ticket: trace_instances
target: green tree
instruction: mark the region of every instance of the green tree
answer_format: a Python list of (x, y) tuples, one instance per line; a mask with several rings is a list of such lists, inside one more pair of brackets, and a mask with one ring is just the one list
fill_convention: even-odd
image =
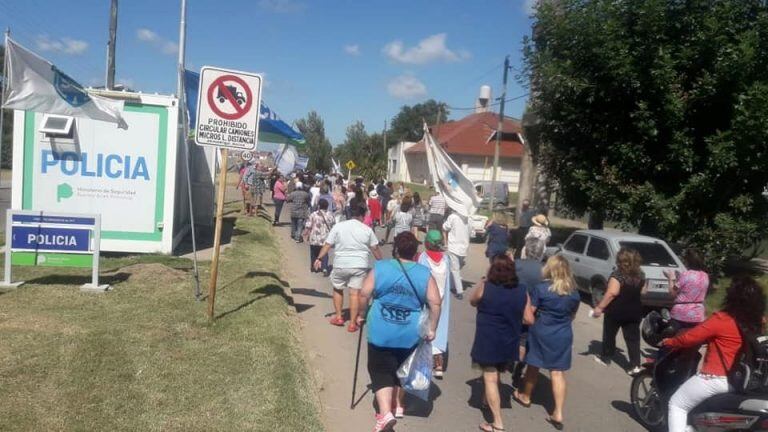
[(421, 103), (411, 106), (405, 105), (401, 107), (400, 111), (392, 120), (390, 129), (389, 146), (393, 146), (400, 141), (407, 141), (412, 142), (419, 141), (423, 135), (423, 123), (426, 119), (427, 124), (434, 124), (439, 117), (441, 123), (445, 122), (450, 112), (445, 103), (431, 99)]
[(386, 151), (384, 147), (383, 134), (375, 133), (370, 135), (366, 132), (364, 124), (358, 120), (347, 128), (345, 142), (334, 149), (334, 154), (336, 158), (342, 165), (350, 160), (354, 161), (357, 166), (353, 171), (353, 176), (359, 175), (369, 180), (377, 179), (383, 176), (386, 171)]
[(329, 172), (332, 166), (331, 157), (333, 150), (332, 145), (325, 135), (324, 122), (317, 112), (312, 111), (307, 114), (306, 118), (303, 118), (296, 121), (296, 125), (298, 129), (305, 137), (307, 144), (307, 156), (309, 157), (308, 170), (317, 171)]
[[(3, 129), (0, 134), (0, 139), (2, 143), (1, 151), (2, 159), (2, 164), (0, 168), (10, 168), (12, 164), (12, 150), (13, 128), (13, 121), (14, 115), (13, 110), (5, 109)], [(4, 83), (3, 69), (2, 65), (4, 65), (5, 57), (5, 47), (0, 44), (0, 83)]]
[(526, 41), (525, 58), (533, 95), (529, 109), (536, 118), (540, 160), (549, 178), (557, 181), (561, 200), (577, 214), (590, 213), (637, 227), (641, 232), (700, 247), (708, 256), (715, 271), (729, 258), (741, 256), (750, 246), (766, 236), (768, 204), (763, 194), (768, 182), (768, 35), (768, 7), (763, 0), (690, 0), (686, 1), (648, 0), (546, 0), (539, 2), (532, 40)]

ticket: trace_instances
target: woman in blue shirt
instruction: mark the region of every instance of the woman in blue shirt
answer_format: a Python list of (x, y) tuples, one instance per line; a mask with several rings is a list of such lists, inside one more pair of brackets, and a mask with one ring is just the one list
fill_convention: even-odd
[(563, 409), (566, 391), (565, 371), (570, 370), (571, 364), (573, 337), (572, 323), (579, 306), (580, 298), (568, 262), (561, 256), (556, 255), (548, 259), (543, 271), (544, 281), (529, 290), (530, 299), (525, 311), (525, 323), (530, 325), (527, 341), (528, 351), (524, 361), (527, 365), (522, 392), (514, 391), (513, 398), (525, 407), (530, 406), (532, 394), (538, 378), (540, 368), (548, 369), (550, 374), (555, 407), (547, 421), (558, 430), (563, 430)]
[(403, 394), (396, 371), (414, 350), (420, 341), (419, 322), (425, 306), (429, 309), (428, 329), (424, 338), (429, 341), (434, 339), (440, 314), (441, 300), (438, 288), (427, 267), (414, 262), (417, 253), (419, 242), (411, 232), (407, 231), (397, 235), (394, 240), (394, 259), (377, 261), (365, 279), (359, 297), (361, 311), (369, 307), (369, 299), (373, 298), (368, 313), (358, 316), (358, 325), (362, 324), (364, 315), (368, 318), (368, 370), (379, 410), (374, 431), (390, 431), (396, 423), (395, 417), (403, 417)]

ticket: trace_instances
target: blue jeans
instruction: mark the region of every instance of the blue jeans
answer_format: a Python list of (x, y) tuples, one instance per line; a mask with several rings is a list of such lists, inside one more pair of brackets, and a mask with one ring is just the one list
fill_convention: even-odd
[(275, 206), (275, 210), (273, 223), (278, 225), (280, 218), (280, 216), (285, 200), (277, 199), (273, 199), (274, 204)]
[(301, 218), (291, 216), (291, 235), (294, 240), (299, 241), (303, 239), (301, 235), (304, 229), (305, 218), (301, 217)]

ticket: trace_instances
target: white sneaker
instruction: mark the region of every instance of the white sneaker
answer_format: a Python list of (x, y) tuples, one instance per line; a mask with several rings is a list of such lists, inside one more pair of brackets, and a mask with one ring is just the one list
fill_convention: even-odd
[(641, 372), (642, 372), (642, 368), (639, 367), (639, 366), (627, 371), (627, 373), (628, 375), (633, 377), (637, 375)]

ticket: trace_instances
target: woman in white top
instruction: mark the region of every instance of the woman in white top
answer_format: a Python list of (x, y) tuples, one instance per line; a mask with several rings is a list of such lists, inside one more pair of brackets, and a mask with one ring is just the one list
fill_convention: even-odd
[[(546, 248), (548, 242), (551, 237), (551, 232), (548, 226), (549, 224), (547, 217), (543, 214), (540, 214), (532, 218), (533, 225), (529, 228), (528, 232), (525, 237), (525, 240), (531, 239), (535, 239), (542, 244), (543, 248)], [(523, 249), (521, 256), (524, 260), (527, 255), (525, 249)]]
[(409, 231), (411, 230), (413, 215), (410, 211), (412, 206), (412, 198), (409, 196), (405, 196), (402, 200), (399, 208), (395, 212), (393, 217), (394, 223), (394, 235), (396, 236), (402, 232)]

